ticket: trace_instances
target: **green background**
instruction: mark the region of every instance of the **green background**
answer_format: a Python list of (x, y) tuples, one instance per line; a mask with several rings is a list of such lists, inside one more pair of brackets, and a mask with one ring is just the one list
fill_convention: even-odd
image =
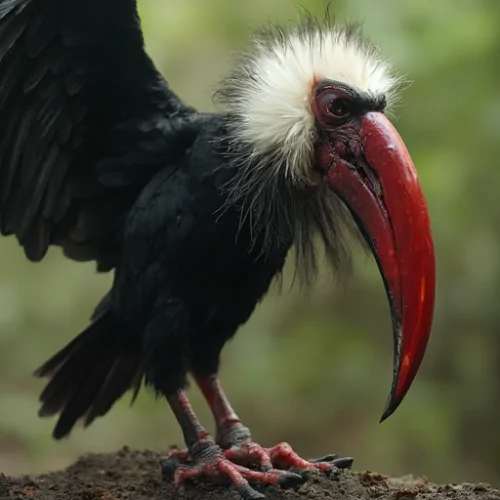
[[(500, 151), (500, 2), (494, 0), (351, 0), (330, 2), (339, 19), (362, 19), (367, 32), (401, 71), (413, 81), (398, 108), (396, 124), (416, 164), (430, 207), (437, 255), (438, 275), (436, 312), (433, 333), (423, 367), (402, 407), (385, 423), (377, 424), (390, 388), (392, 369), (392, 341), (388, 308), (383, 286), (373, 261), (356, 248), (354, 278), (341, 288), (325, 272), (309, 295), (288, 287), (270, 294), (224, 353), (222, 379), (234, 404), (258, 441), (268, 445), (287, 439), (304, 456), (317, 456), (331, 451), (356, 457), (356, 467), (386, 473), (427, 475), (432, 481), (488, 481), (500, 486), (500, 171), (497, 165)], [(133, 447), (163, 449), (182, 438), (166, 403), (143, 390), (133, 410), (125, 397), (110, 413), (87, 430), (76, 429), (69, 440), (58, 443), (49, 437), (54, 421), (37, 418), (37, 397), (43, 383), (30, 377), (31, 371), (84, 327), (94, 305), (109, 287), (110, 276), (96, 276), (92, 265), (67, 262), (56, 248), (40, 265), (27, 262), (13, 239), (0, 240), (0, 472), (13, 473), (46, 471), (66, 465), (83, 452), (113, 451), (125, 444)], [(213, 110), (212, 95), (219, 81), (229, 70), (232, 53), (246, 46), (252, 26), (297, 18), (296, 0), (139, 0), (149, 52), (180, 96), (202, 110)], [(319, 16), (325, 11), (324, 1), (303, 0), (299, 3)], [(210, 417), (196, 390), (191, 393), (200, 415), (211, 429)]]

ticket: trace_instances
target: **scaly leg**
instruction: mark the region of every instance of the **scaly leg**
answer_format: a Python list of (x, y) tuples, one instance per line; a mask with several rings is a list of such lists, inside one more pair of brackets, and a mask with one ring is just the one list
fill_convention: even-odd
[(182, 429), (188, 452), (173, 452), (162, 463), (163, 474), (168, 479), (173, 479), (176, 486), (181, 487), (186, 480), (205, 478), (216, 482), (224, 480), (232, 482), (245, 500), (255, 500), (264, 498), (264, 495), (251, 488), (248, 481), (253, 481), (262, 484), (279, 485), (283, 487), (292, 486), (302, 483), (303, 479), (300, 475), (289, 472), (275, 470), (262, 472), (248, 469), (231, 461), (205, 430), (197, 418), (184, 391), (180, 390), (166, 397)]
[(350, 468), (353, 462), (353, 458), (339, 458), (335, 455), (329, 455), (319, 459), (307, 460), (302, 458), (286, 443), (281, 443), (270, 448), (264, 448), (252, 441), (249, 429), (243, 426), (239, 418), (231, 406), (221, 386), (217, 376), (199, 377), (195, 375), (195, 379), (212, 411), (216, 424), (216, 441), (223, 450), (225, 457), (232, 462), (247, 466), (251, 465), (256, 466), (263, 470), (285, 469), (299, 471), (315, 470), (329, 471), (341, 468)]

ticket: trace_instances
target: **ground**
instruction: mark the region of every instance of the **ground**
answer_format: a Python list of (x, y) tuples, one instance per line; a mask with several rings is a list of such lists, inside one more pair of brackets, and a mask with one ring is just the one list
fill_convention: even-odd
[[(26, 476), (13, 478), (0, 474), (0, 500), (146, 500), (171, 500), (181, 498), (171, 484), (160, 479), (158, 462), (161, 456), (151, 451), (139, 452), (124, 448), (116, 454), (98, 455), (90, 455), (82, 458), (64, 471), (33, 477)], [(363, 500), (368, 499), (389, 500), (500, 500), (500, 491), (492, 488), (487, 484), (433, 485), (426, 480), (409, 478), (393, 479), (376, 473), (343, 471), (335, 477), (315, 476), (296, 490), (284, 490), (268, 487), (263, 490), (268, 500)], [(215, 487), (207, 485), (194, 484), (187, 487), (184, 496), (187, 500), (238, 500), (238, 496), (233, 490), (220, 486)]]

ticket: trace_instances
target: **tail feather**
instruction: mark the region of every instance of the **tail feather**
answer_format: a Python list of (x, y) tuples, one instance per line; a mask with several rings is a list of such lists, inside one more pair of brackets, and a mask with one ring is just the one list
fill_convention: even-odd
[(113, 360), (108, 356), (98, 361), (90, 373), (86, 377), (82, 377), (79, 382), (75, 384), (72, 391), (66, 399), (65, 403), (53, 432), (53, 435), (57, 440), (69, 434), (76, 421), (84, 415), (92, 405), (96, 395), (99, 391), (102, 380), (106, 377), (113, 362)]
[(99, 329), (95, 327), (95, 323), (92, 323), (86, 330), (76, 337), (41, 366), (33, 373), (34, 376), (39, 378), (46, 377), (51, 377), (54, 372), (75, 352), (89, 345), (89, 338), (94, 332), (94, 335), (98, 335)]
[(114, 361), (107, 374), (106, 379), (95, 397), (92, 405), (89, 409), (85, 416), (84, 425), (88, 427), (97, 417), (105, 415), (109, 410), (117, 399), (121, 397), (128, 389), (133, 389), (133, 392), (131, 404), (133, 404), (140, 390), (143, 374), (142, 364), (139, 358), (138, 362), (130, 356), (125, 356)]
[(124, 329), (111, 312), (98, 315), (92, 324), (72, 341), (41, 366), (33, 375), (40, 377), (48, 377), (50, 381), (40, 395), (41, 406), (39, 416), (49, 416), (61, 413), (52, 435), (57, 439), (68, 435), (77, 421), (83, 419), (84, 425), (88, 426), (96, 417), (104, 415), (127, 390), (134, 389), (132, 403), (137, 396), (141, 386), (143, 375), (140, 345)]
[[(89, 363), (106, 358), (109, 353), (109, 339), (104, 335), (97, 335), (102, 332), (99, 324), (94, 323), (76, 338), (79, 342), (74, 344), (69, 350), (70, 344), (64, 348), (35, 372), (36, 376), (47, 376), (50, 381), (40, 395), (41, 407), (39, 411), (39, 416), (51, 416), (60, 412), (66, 404), (68, 400), (85, 378), (90, 375), (87, 371)], [(97, 350), (98, 347), (102, 350), (100, 354)], [(99, 354), (97, 360), (95, 354)], [(93, 373), (96, 367), (94, 365)]]

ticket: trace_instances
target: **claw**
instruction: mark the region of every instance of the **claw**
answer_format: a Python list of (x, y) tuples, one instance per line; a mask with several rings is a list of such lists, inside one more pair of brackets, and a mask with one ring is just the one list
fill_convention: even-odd
[(342, 469), (349, 469), (351, 468), (354, 461), (355, 460), (351, 457), (345, 457), (341, 458), (338, 458), (331, 461), (331, 463), (335, 465), (337, 468)]
[(313, 459), (309, 459), (308, 462), (311, 463), (330, 462), (331, 462), (338, 458), (338, 455), (336, 454), (329, 454), (322, 457)]
[(259, 492), (258, 492), (252, 488), (247, 483), (241, 485), (236, 488), (243, 500), (260, 500), (265, 498), (265, 495)]
[(183, 464), (175, 457), (168, 457), (160, 461), (161, 472), (164, 479), (168, 481), (173, 481), (176, 470)]
[(291, 472), (288, 472), (281, 475), (278, 479), (277, 484), (283, 488), (293, 488), (302, 484), (308, 479), (299, 474)]
[(294, 471), (295, 473), (300, 475), (303, 480), (303, 482), (308, 481), (314, 471), (314, 469), (295, 469)]

